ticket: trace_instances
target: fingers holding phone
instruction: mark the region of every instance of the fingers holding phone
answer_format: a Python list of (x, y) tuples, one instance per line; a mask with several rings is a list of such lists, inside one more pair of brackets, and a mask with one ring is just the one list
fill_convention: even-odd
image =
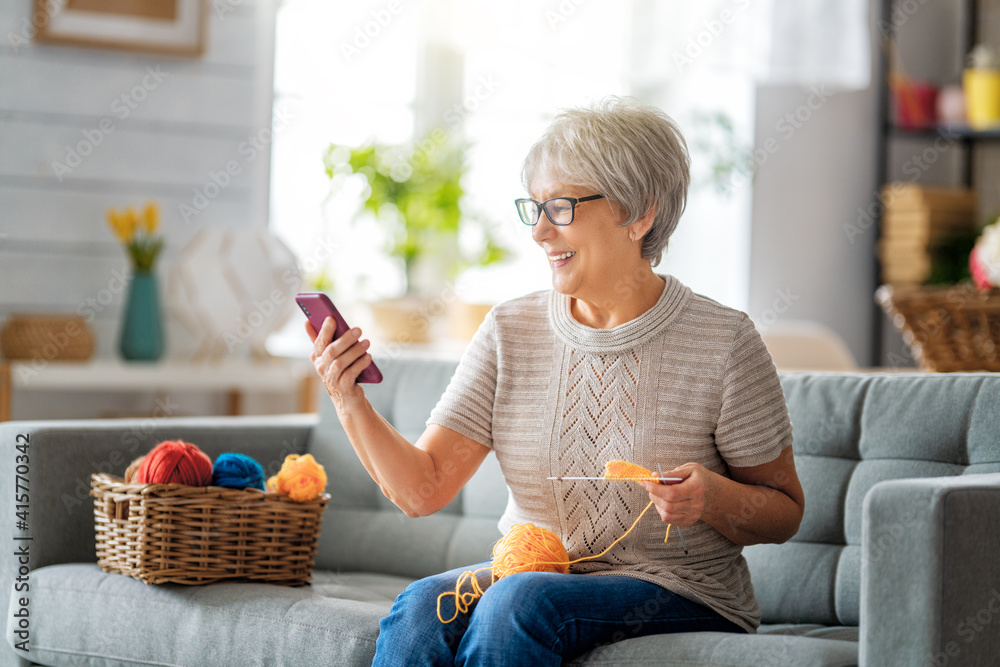
[(311, 360), (327, 391), (334, 401), (364, 397), (364, 393), (358, 383), (358, 378), (372, 363), (372, 358), (369, 352), (370, 341), (360, 339), (360, 330), (355, 328), (349, 330), (335, 340), (331, 340), (336, 328), (332, 318), (327, 318), (321, 330), (316, 334), (311, 324), (307, 323), (307, 332), (313, 340), (314, 347), (310, 355)]
[(339, 409), (346, 407), (344, 401), (364, 397), (364, 391), (357, 384), (361, 382), (381, 382), (382, 376), (368, 351), (371, 342), (361, 339), (360, 329), (350, 327), (326, 295), (319, 293), (299, 293), (295, 299), (307, 318), (306, 330), (313, 344), (310, 358), (327, 391)]

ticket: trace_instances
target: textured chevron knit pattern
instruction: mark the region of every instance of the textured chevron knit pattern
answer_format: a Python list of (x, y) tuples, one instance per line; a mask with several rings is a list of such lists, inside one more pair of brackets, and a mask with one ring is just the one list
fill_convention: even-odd
[[(569, 297), (550, 291), (540, 292), (496, 306), (472, 341), (449, 386), (428, 422), (443, 425), (494, 449), (511, 493), (499, 527), (505, 532), (514, 524), (531, 522), (557, 533), (572, 559), (600, 553), (628, 528), (649, 499), (636, 483), (598, 481), (548, 482), (547, 476), (600, 476), (607, 460), (624, 459), (653, 470), (694, 462), (725, 476), (731, 467), (755, 466), (774, 460), (791, 442), (791, 428), (776, 371), (759, 335), (746, 315), (693, 293), (674, 278), (666, 275), (663, 293), (652, 309), (630, 322), (606, 331), (586, 327), (571, 317)], [(683, 531), (690, 554), (684, 554), (677, 539), (663, 544), (665, 525), (651, 512), (628, 538), (599, 559), (573, 565), (573, 573), (627, 575), (649, 581), (708, 606), (751, 632), (759, 625), (760, 615), (741, 548), (701, 521)]]

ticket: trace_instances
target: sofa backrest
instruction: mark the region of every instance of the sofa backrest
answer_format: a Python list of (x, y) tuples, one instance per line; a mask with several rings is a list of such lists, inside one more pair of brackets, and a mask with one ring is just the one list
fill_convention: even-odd
[(785, 545), (757, 545), (744, 549), (765, 623), (818, 623), (826, 625), (859, 625), (862, 505), (866, 492), (883, 480), (1000, 472), (1000, 376), (988, 374), (787, 374), (781, 377), (793, 427), (793, 446), (797, 470), (805, 492), (806, 510), (798, 533)]
[[(765, 623), (858, 624), (862, 498), (874, 484), (889, 479), (1000, 472), (1000, 377), (988, 374), (916, 374), (876, 375), (853, 373), (795, 373), (781, 376), (792, 422), (796, 465), (806, 495), (806, 511), (798, 534), (783, 545), (757, 545), (744, 549)], [(383, 496), (358, 460), (328, 399), (323, 399), (320, 421), (309, 447), (328, 472), (331, 501), (324, 520), (316, 566), (327, 569), (377, 571), (417, 577), (489, 559), (492, 543), (500, 537), (496, 523), (506, 504), (508, 494), (495, 458), (491, 455), (450, 506), (430, 517), (408, 519)], [(412, 442), (422, 433), (426, 419), (457, 367), (453, 360), (405, 358), (377, 360), (386, 380), (379, 385), (367, 385), (364, 390), (376, 409)]]

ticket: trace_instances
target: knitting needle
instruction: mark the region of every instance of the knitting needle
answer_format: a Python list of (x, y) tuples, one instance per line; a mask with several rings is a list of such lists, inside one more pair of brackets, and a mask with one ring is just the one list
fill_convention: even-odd
[[(684, 551), (685, 555), (688, 555), (688, 553), (681, 529), (678, 526), (678, 535), (681, 541), (683, 551)], [(661, 479), (663, 479), (663, 474), (661, 465), (658, 462), (658, 469)], [(669, 526), (668, 531), (669, 533)]]
[(621, 479), (602, 477), (574, 476), (553, 476), (545, 478), (548, 480), (563, 481), (572, 480), (617, 481), (654, 481), (663, 484), (669, 484), (682, 482), (684, 478), (668, 477), (659, 477), (628, 479)]

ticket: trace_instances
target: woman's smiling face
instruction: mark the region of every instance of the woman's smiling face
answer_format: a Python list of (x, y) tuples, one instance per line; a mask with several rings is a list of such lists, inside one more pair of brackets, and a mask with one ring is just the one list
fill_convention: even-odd
[[(577, 204), (574, 219), (570, 225), (556, 226), (542, 213), (537, 224), (532, 229), (532, 238), (546, 253), (552, 273), (552, 285), (556, 292), (583, 299), (609, 289), (621, 277), (623, 269), (630, 261), (632, 242), (627, 229), (620, 227), (621, 217), (608, 199), (598, 199)], [(530, 196), (539, 202), (556, 197), (579, 198), (597, 194), (592, 188), (562, 183), (546, 177), (538, 177), (532, 184)]]

